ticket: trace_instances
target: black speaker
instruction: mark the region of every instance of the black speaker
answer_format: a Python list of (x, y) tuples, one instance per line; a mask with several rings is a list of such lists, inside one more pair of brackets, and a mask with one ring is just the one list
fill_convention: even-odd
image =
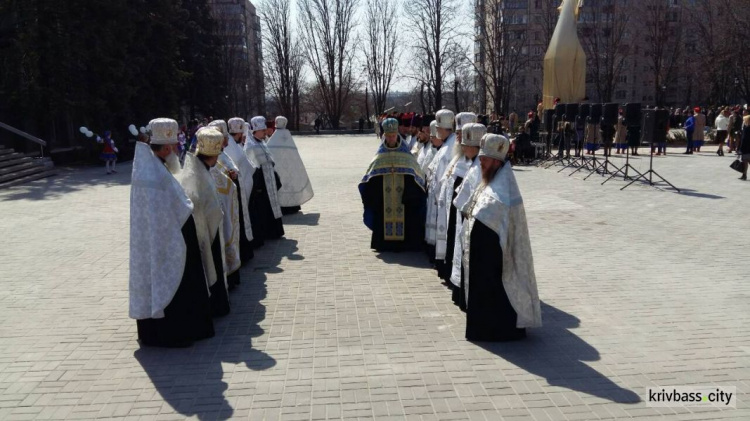
[(564, 115), (565, 111), (566, 104), (562, 104), (559, 103), (554, 106), (555, 111), (555, 115), (560, 118)]
[(602, 124), (613, 125), (617, 123), (617, 121), (619, 108), (619, 104), (615, 103), (607, 103), (602, 106)]
[(555, 110), (549, 109), (545, 109), (543, 113), (543, 123), (544, 131), (548, 132), (548, 133), (553, 131), (553, 123), (555, 114)]
[(578, 103), (568, 103), (570, 104), (565, 104), (565, 121), (568, 122), (575, 122), (576, 120), (576, 116), (578, 115), (579, 105)]
[(655, 134), (655, 128), (656, 110), (652, 109), (643, 109), (642, 112), (642, 124), (643, 142), (647, 144), (651, 144), (655, 142), (654, 136)]
[(602, 116), (602, 112), (603, 104), (599, 103), (595, 104), (591, 104), (590, 112), (589, 115), (590, 119), (589, 121), (593, 123), (598, 123)]
[(579, 111), (578, 109), (578, 114), (582, 121), (585, 121), (586, 119), (590, 114), (591, 104), (580, 104)]
[(669, 118), (669, 112), (664, 109), (655, 110), (653, 109), (644, 109), (642, 112), (642, 127), (643, 139), (645, 143), (649, 144), (666, 142), (667, 138), (667, 130)]
[(634, 127), (640, 125), (642, 121), (642, 108), (641, 103), (628, 103), (625, 107), (625, 124), (630, 127)]

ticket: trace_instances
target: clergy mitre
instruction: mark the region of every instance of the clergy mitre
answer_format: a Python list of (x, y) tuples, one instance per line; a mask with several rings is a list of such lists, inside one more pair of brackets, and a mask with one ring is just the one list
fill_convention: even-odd
[(256, 116), (251, 119), (250, 124), (250, 130), (253, 132), (267, 129), (265, 117), (261, 116)]
[(479, 157), (484, 156), (502, 161), (504, 161), (507, 155), (510, 145), (509, 141), (506, 137), (501, 135), (488, 133), (483, 136), (481, 141), (480, 148)]
[(453, 112), (447, 109), (440, 109), (436, 115), (437, 127), (447, 129), (453, 129), (454, 121), (455, 116)]
[(228, 139), (229, 135), (228, 133), (227, 122), (223, 120), (214, 120), (208, 124), (208, 127), (213, 127), (221, 133), (224, 137)]
[(178, 136), (179, 128), (178, 124), (175, 120), (168, 118), (158, 118), (150, 121), (147, 130), (151, 133), (150, 140), (150, 144), (157, 145), (161, 145), (178, 144)]
[(456, 130), (463, 130), (464, 125), (471, 123), (477, 123), (477, 115), (473, 113), (469, 112), (462, 112), (457, 114), (455, 118), (456, 124)]
[(383, 133), (387, 134), (392, 133), (398, 133), (398, 130), (399, 122), (397, 119), (393, 118), (387, 118), (381, 123), (383, 131)]
[(238, 117), (228, 119), (228, 130), (229, 134), (240, 134), (244, 132), (244, 127), (245, 123), (243, 119)]
[(437, 137), (437, 129), (438, 125), (437, 120), (433, 120), (430, 124), (430, 136), (433, 137)]
[(275, 119), (276, 128), (279, 129), (286, 129), (287, 123), (288, 123), (288, 119), (286, 117), (282, 116), (277, 116)]
[(467, 146), (480, 147), (482, 138), (486, 133), (488, 129), (482, 124), (476, 123), (468, 123), (463, 126), (462, 135), (462, 144)]
[(222, 151), (222, 147), (224, 140), (224, 135), (215, 127), (208, 126), (201, 129), (196, 133), (197, 140), (196, 155), (202, 155), (211, 157), (220, 155)]

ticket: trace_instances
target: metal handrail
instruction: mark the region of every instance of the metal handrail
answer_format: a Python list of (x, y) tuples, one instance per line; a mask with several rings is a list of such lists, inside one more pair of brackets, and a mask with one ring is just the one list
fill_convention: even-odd
[(47, 142), (15, 128), (4, 123), (0, 122), (0, 128), (3, 128), (9, 131), (26, 139), (27, 140), (40, 145), (40, 156), (44, 156), (44, 149), (47, 145)]

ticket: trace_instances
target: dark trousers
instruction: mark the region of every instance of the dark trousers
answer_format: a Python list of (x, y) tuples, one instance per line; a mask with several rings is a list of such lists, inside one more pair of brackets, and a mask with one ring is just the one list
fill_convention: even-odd
[(693, 151), (693, 133), (691, 132), (686, 132), (687, 134), (687, 147), (686, 152), (688, 153), (692, 153)]

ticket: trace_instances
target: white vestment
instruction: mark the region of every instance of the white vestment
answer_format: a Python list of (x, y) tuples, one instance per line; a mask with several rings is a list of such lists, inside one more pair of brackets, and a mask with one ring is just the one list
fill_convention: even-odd
[(464, 257), (464, 281), (467, 307), (469, 302), (470, 286), (471, 233), (475, 222), (478, 220), (497, 234), (502, 252), (502, 283), (509, 300), (517, 315), (517, 328), (534, 328), (542, 325), (540, 304), (534, 270), (532, 253), (522, 198), (510, 164), (506, 162), (489, 184), (478, 186), (471, 199), (461, 209), (468, 217), (464, 239), (465, 248)]
[(437, 200), (441, 185), (440, 184), (441, 180), (447, 169), (448, 165), (451, 161), (454, 144), (456, 140), (455, 133), (451, 134), (436, 153), (428, 168), (429, 178), (427, 181), (428, 185), (427, 212), (425, 227), (425, 239), (428, 244), (432, 245), (436, 245), (437, 237)]
[(451, 281), (455, 286), (460, 286), (462, 262), (463, 262), (464, 238), (463, 234), (466, 223), (460, 211), (465, 204), (470, 200), (473, 193), (481, 181), (481, 171), (480, 160), (476, 157), (470, 167), (465, 176), (463, 181), (456, 191), (457, 195), (453, 203), (457, 210), (455, 239), (453, 259), (453, 265), (451, 273)]
[(414, 144), (411, 149), (411, 153), (418, 159), (420, 154), (423, 149), (425, 144), (422, 143), (418, 141), (415, 141)]
[[(223, 219), (223, 214), (217, 193), (214, 178), (201, 160), (191, 153), (186, 155), (184, 170), (178, 176), (181, 185), (194, 205), (193, 215), (206, 278), (209, 287), (214, 285), (218, 279), (211, 247), (213, 242), (217, 235), (221, 235), (220, 227)], [(219, 243), (224, 244), (222, 239)], [(226, 279), (221, 280), (226, 283)]]
[(314, 193), (306, 170), (297, 148), (289, 130), (285, 129), (277, 129), (269, 140), (267, 146), (271, 153), (276, 164), (275, 169), (279, 176), (281, 183), (281, 188), (278, 192), (278, 200), (281, 207), (291, 207), (300, 206), (312, 199)]
[(181, 230), (193, 211), (193, 205), (179, 183), (159, 158), (154, 155), (148, 144), (137, 142), (133, 161), (130, 202), (129, 317), (136, 319), (163, 318), (165, 308), (172, 300), (182, 280), (186, 259), (187, 247)]
[(421, 149), (417, 158), (417, 161), (420, 168), (425, 175), (425, 181), (427, 181), (428, 177), (427, 171), (430, 164), (435, 153), (435, 149), (429, 141)]
[(445, 260), (447, 249), (449, 247), (454, 248), (453, 244), (448, 244), (448, 235), (451, 205), (453, 198), (455, 182), (457, 178), (464, 178), (470, 167), (473, 162), (462, 155), (457, 155), (452, 159), (444, 176), (440, 184), (440, 190), (437, 199), (437, 223), (436, 260), (441, 261)]
[(245, 146), (245, 152), (248, 158), (255, 168), (262, 168), (264, 180), (272, 211), (275, 219), (278, 219), (282, 217), (281, 207), (278, 198), (278, 194), (274, 169), (275, 162), (271, 153), (265, 143), (256, 139), (252, 136), (247, 139)]
[(240, 187), (240, 193), (238, 198), (243, 214), (244, 229), (247, 240), (250, 241), (254, 240), (252, 229), (249, 207), (249, 202), (253, 187), (253, 176), (256, 169), (248, 159), (242, 148), (234, 139), (230, 137), (227, 147), (224, 148), (224, 152), (232, 161), (236, 166), (238, 170), (238, 179)]
[(228, 174), (230, 170), (239, 172), (231, 159), (223, 152), (219, 158), (219, 162), (211, 170), (217, 189), (217, 193), (221, 203), (223, 214), (222, 232), (224, 241), (224, 267), (226, 275), (230, 275), (237, 271), (241, 266), (239, 241), (240, 237), (239, 203), (236, 186)]

